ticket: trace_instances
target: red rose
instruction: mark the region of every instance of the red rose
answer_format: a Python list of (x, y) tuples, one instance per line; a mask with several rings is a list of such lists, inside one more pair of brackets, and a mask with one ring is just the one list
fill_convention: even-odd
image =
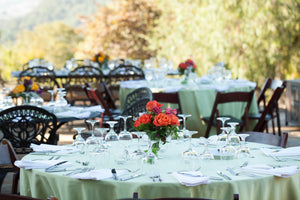
[(146, 109), (151, 112), (153, 112), (153, 109), (159, 107), (163, 106), (163, 104), (159, 104), (157, 101), (153, 100), (154, 101), (149, 101), (146, 106)]
[(153, 123), (156, 126), (167, 126), (171, 124), (171, 117), (170, 119), (169, 115), (167, 115), (164, 113), (160, 113), (160, 114), (155, 116)]
[(190, 59), (187, 59), (185, 63), (187, 66), (194, 66), (194, 62)]
[(179, 65), (179, 69), (180, 68), (185, 70), (187, 67), (188, 66), (184, 63), (180, 63)]
[(148, 114), (143, 114), (145, 115), (142, 115), (135, 121), (134, 126), (137, 127), (138, 127), (142, 124), (151, 123), (151, 119), (152, 115)]

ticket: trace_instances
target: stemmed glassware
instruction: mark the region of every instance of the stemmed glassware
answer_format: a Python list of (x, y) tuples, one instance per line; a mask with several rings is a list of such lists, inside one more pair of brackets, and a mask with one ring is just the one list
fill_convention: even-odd
[(51, 99), (48, 103), (49, 106), (54, 106), (55, 105), (54, 96), (55, 90), (48, 90), (48, 91), (51, 95)]
[(180, 114), (177, 116), (182, 118), (183, 129), (182, 127), (182, 129), (179, 134), (180, 134), (180, 137), (188, 137), (189, 135), (189, 133), (187, 133), (188, 131), (186, 128), (186, 118), (193, 116), (189, 114)]
[(234, 154), (235, 156), (236, 151), (235, 147), (231, 145), (231, 144), (229, 140), (229, 136), (231, 129), (231, 127), (223, 127), (221, 128), (227, 135), (226, 144), (221, 149), (220, 147), (221, 157), (224, 161), (225, 160), (233, 159)]
[(222, 130), (221, 134), (218, 135), (218, 143), (221, 143), (226, 142), (227, 138), (227, 135), (224, 129), (223, 129), (225, 126), (225, 122), (231, 118), (225, 117), (219, 117), (216, 119), (222, 122), (222, 125), (221, 130)]
[(117, 121), (108, 121), (105, 123), (109, 124), (110, 128), (110, 131), (106, 134), (105, 139), (105, 141), (118, 141), (119, 137), (118, 136), (114, 130), (114, 125), (118, 123)]
[(86, 142), (82, 136), (81, 137), (81, 132), (85, 129), (87, 128), (84, 127), (74, 127), (76, 128), (72, 128), (77, 131), (78, 134), (76, 138), (73, 143), (73, 146), (74, 144), (76, 148), (80, 150), (79, 151), (82, 155), (84, 152), (84, 150)]
[(237, 151), (237, 155), (239, 159), (248, 158), (250, 155), (250, 149), (246, 144), (246, 138), (250, 135), (248, 134), (238, 134), (241, 139), (241, 142), (239, 147)]
[(124, 147), (123, 152), (121, 156), (125, 161), (129, 159), (129, 155), (128, 150), (129, 142), (130, 142), (132, 138), (132, 134), (128, 131), (127, 130), (127, 119), (133, 117), (131, 116), (120, 116), (121, 120), (122, 118), (124, 122), (124, 128), (119, 134), (119, 143)]
[(187, 130), (185, 131), (189, 138), (189, 148), (183, 152), (183, 155), (184, 157), (197, 156), (197, 152), (192, 148), (192, 143), (191, 138), (192, 140), (192, 135), (196, 134), (198, 131), (191, 131)]
[(144, 153), (141, 149), (140, 144), (140, 140), (145, 133), (146, 135), (146, 132), (138, 131), (134, 132), (132, 132), (132, 134), (137, 136), (138, 142), (138, 149), (134, 151), (133, 150), (133, 155), (138, 156), (144, 155)]
[(235, 132), (236, 128), (236, 126), (239, 124), (236, 122), (229, 122), (231, 123), (227, 123), (230, 125), (231, 129), (229, 136), (228, 134), (228, 139), (230, 143), (232, 146), (236, 146), (239, 145), (240, 141), (240, 139), (239, 135)]
[(110, 129), (108, 128), (95, 128), (95, 132), (96, 130), (99, 135), (97, 138), (98, 138), (98, 143), (99, 145), (97, 149), (95, 150), (98, 152), (103, 152), (108, 150), (108, 144), (107, 146), (105, 139), (104, 141), (104, 136), (107, 132)]
[(90, 119), (90, 120), (85, 121), (90, 124), (91, 124), (92, 134), (91, 136), (87, 138), (86, 143), (88, 152), (94, 152), (96, 149), (99, 143), (97, 137), (95, 137), (94, 130), (94, 125), (99, 122), (98, 120), (94, 120)]

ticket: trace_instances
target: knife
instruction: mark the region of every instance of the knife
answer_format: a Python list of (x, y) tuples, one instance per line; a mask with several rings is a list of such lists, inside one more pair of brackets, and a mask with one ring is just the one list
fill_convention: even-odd
[(228, 180), (232, 180), (229, 176), (225, 174), (220, 171), (217, 171), (217, 174), (222, 177)]
[(233, 170), (234, 169), (229, 167), (225, 169), (232, 174), (232, 175), (237, 176), (240, 174), (238, 173)]
[(48, 171), (50, 171), (54, 168), (67, 162), (68, 161), (62, 161), (60, 162), (45, 169), (46, 173)]
[(138, 174), (134, 174), (130, 176), (121, 178), (118, 180), (123, 181), (129, 180), (134, 178), (139, 177), (145, 174), (146, 173), (140, 173)]

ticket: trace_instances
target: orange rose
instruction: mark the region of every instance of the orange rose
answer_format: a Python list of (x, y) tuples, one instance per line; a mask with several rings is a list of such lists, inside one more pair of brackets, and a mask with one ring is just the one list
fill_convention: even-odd
[(19, 84), (21, 85), (17, 85), (13, 90), (13, 93), (16, 94), (17, 94), (21, 93), (25, 91), (25, 86), (23, 84)]
[(163, 104), (160, 104), (155, 100), (151, 101), (149, 101), (146, 106), (146, 109), (151, 112), (152, 112), (154, 108), (163, 106)]
[(32, 79), (28, 76), (25, 76), (21, 78), (21, 82), (25, 82), (23, 81), (28, 80)]
[(40, 88), (39, 87), (36, 83), (33, 83), (31, 87), (31, 90), (36, 91)]
[(181, 125), (179, 123), (178, 117), (176, 117), (173, 113), (171, 116), (170, 114), (171, 124), (172, 125), (179, 125), (177, 126)]
[(167, 126), (171, 124), (171, 120), (170, 116), (165, 114), (166, 113), (161, 113), (157, 115), (156, 115), (154, 119), (153, 124), (156, 126)]
[(152, 115), (149, 114), (145, 114), (141, 116), (135, 121), (134, 126), (137, 127), (138, 127), (142, 124), (151, 123), (151, 121)]

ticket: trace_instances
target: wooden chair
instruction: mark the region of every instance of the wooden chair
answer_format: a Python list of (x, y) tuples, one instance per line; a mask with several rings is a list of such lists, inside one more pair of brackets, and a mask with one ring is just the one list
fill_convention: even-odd
[[(249, 119), (259, 119), (261, 115), (261, 113), (263, 113), (267, 106), (267, 96), (271, 96), (273, 95), (276, 88), (281, 87), (286, 88), (286, 81), (278, 80), (272, 80), (271, 78), (267, 78), (258, 96), (257, 101), (258, 106), (259, 110), (259, 114), (255, 115), (251, 115), (250, 114)], [(269, 121), (271, 120), (272, 121), (272, 125), (273, 133), (275, 133), (275, 117), (277, 121), (276, 121), (278, 129), (278, 134), (281, 135), (281, 128), (280, 121), (279, 106), (278, 104), (279, 98), (274, 104), (272, 111), (270, 111), (267, 115), (265, 119)], [(266, 124), (266, 131), (269, 132), (268, 128), (268, 124)]]
[[(252, 91), (248, 92), (232, 92), (224, 93), (218, 92), (216, 96), (214, 104), (211, 113), (212, 114), (208, 117), (203, 117), (202, 119), (207, 125), (205, 136), (207, 139), (209, 136), (210, 130), (212, 126), (216, 126), (217, 128), (217, 134), (220, 134), (220, 122), (215, 119), (221, 116), (223, 117), (227, 117), (231, 118), (225, 123), (231, 122), (235, 122), (239, 123), (240, 129), (241, 132), (245, 126), (246, 131), (249, 131), (248, 114), (249, 108), (253, 97), (254, 91), (253, 89)], [(245, 107), (244, 112), (242, 115), (241, 119), (238, 119), (230, 115), (228, 115), (220, 114), (219, 111), (218, 106), (222, 104), (228, 103), (232, 103), (234, 102), (241, 102), (245, 103)]]
[[(253, 130), (253, 131), (260, 132), (265, 132), (263, 131), (267, 130), (267, 125), (270, 119), (272, 119), (273, 113), (277, 106), (278, 106), (278, 102), (283, 92), (284, 92), (285, 87), (284, 85), (280, 87), (275, 88), (277, 89), (273, 92), (271, 99), (268, 102), (267, 106), (265, 108), (262, 113), (259, 114), (257, 118), (258, 120), (257, 124), (256, 125)], [(279, 137), (280, 136), (282, 132), (278, 132)], [(275, 131), (273, 131), (273, 134), (275, 134)], [(279, 123), (280, 125), (280, 122)]]
[(144, 98), (149, 98), (150, 100), (150, 102), (153, 98), (152, 91), (147, 87), (140, 87), (142, 88), (138, 88), (133, 91), (126, 96), (124, 104), (124, 110), (126, 110), (128, 108), (138, 100)]
[(3, 133), (4, 137), (9, 140), (17, 153), (28, 153), (32, 151), (30, 147), (31, 143), (39, 144), (43, 143), (52, 144), (57, 144), (58, 139), (58, 135), (56, 134), (57, 126), (57, 118), (55, 115), (44, 109), (39, 107), (28, 105), (22, 105), (9, 108), (0, 112), (0, 128)]
[(88, 83), (93, 86), (95, 86), (93, 85), (99, 83), (104, 80), (103, 79), (103, 72), (98, 68), (91, 66), (80, 66), (70, 71), (68, 75), (67, 82), (64, 86), (67, 92), (67, 93), (66, 97), (70, 104), (73, 105), (77, 102), (83, 102), (85, 103), (90, 101), (86, 95), (85, 91), (84, 90), (84, 86), (87, 82)]
[(3, 155), (1, 156), (6, 156), (10, 161), (10, 166), (3, 167), (5, 168), (0, 167), (0, 178), (1, 176), (0, 183), (0, 190), (2, 185), (2, 184), (7, 172), (13, 172), (13, 176), (12, 191), (13, 194), (17, 194), (18, 190), (19, 176), (19, 168), (14, 165), (14, 162), (19, 159), (15, 152), (12, 145), (11, 145), (10, 141), (4, 138), (3, 140), (2, 138), (2, 143), (7, 149), (8, 155)]
[(95, 86), (97, 90), (102, 97), (103, 101), (105, 101), (109, 108), (109, 109), (116, 110), (118, 109), (118, 106), (116, 104), (116, 99), (114, 97), (107, 84), (105, 81), (101, 81), (101, 83), (100, 84), (96, 84), (96, 86)]
[(47, 90), (55, 90), (55, 89), (60, 87), (57, 81), (56, 80), (56, 75), (54, 71), (47, 68), (48, 67), (40, 66), (33, 66), (35, 67), (28, 68), (22, 71), (19, 76), (19, 82), (22, 77), (27, 76), (31, 77), (31, 80), (37, 83), (40, 88), (42, 91), (43, 92), (39, 95), (45, 100), (43, 101), (50, 101), (52, 97), (52, 94)]
[(180, 101), (179, 94), (178, 92), (170, 93), (158, 92), (160, 93), (153, 93), (153, 100), (155, 100), (161, 103), (167, 103), (176, 104), (177, 106), (177, 113), (182, 113), (181, 105)]
[(143, 79), (145, 78), (144, 73), (142, 69), (131, 65), (127, 65), (121, 64), (116, 68), (110, 71), (108, 75), (108, 77), (107, 84), (109, 89), (114, 97), (115, 101), (119, 99), (119, 95), (120, 81), (133, 80)]
[[(0, 200), (43, 200), (39, 198), (30, 197), (21, 195), (11, 194), (0, 194)], [(50, 196), (52, 197), (48, 197), (47, 200), (58, 200), (58, 198), (56, 197)]]
[(283, 133), (282, 136), (270, 134), (271, 133), (257, 132), (249, 131), (251, 132), (243, 132), (243, 134), (249, 134), (249, 135), (246, 139), (246, 141), (259, 143), (272, 145), (275, 146), (279, 146), (283, 148), (286, 148), (286, 146), (288, 138), (288, 133), (286, 132)]

